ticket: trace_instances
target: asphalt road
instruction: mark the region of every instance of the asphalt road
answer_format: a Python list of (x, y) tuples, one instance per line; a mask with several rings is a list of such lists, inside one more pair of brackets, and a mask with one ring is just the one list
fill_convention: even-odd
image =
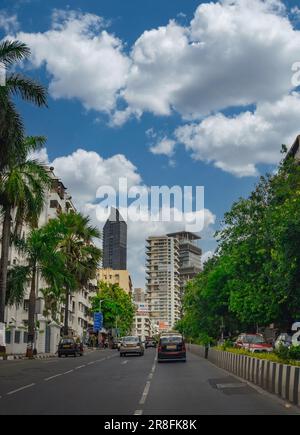
[(0, 415), (23, 414), (92, 414), (115, 415), (166, 415), (263, 414), (300, 414), (300, 409), (290, 406), (277, 398), (247, 384), (199, 357), (189, 353), (186, 363), (179, 362), (173, 363), (166, 362), (158, 364), (156, 360), (156, 353), (154, 349), (147, 349), (143, 357), (135, 356), (120, 358), (117, 350), (97, 350), (82, 357), (27, 361), (0, 361)]

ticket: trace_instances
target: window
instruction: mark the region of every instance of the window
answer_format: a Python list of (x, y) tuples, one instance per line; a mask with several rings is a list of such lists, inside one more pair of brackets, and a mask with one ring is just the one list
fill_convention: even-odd
[(18, 344), (20, 343), (21, 333), (21, 331), (15, 331), (15, 338), (14, 342)]
[(11, 331), (9, 330), (8, 329), (5, 333), (5, 339), (7, 344), (9, 344), (11, 341)]
[(24, 331), (23, 339), (23, 343), (28, 343), (28, 332)]

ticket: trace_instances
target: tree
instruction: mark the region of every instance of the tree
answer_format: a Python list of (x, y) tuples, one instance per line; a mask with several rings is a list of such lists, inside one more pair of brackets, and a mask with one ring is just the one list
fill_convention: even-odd
[(87, 284), (89, 280), (95, 278), (98, 265), (101, 258), (101, 250), (96, 247), (93, 243), (94, 239), (100, 238), (100, 233), (97, 228), (90, 225), (90, 219), (79, 213), (61, 213), (58, 218), (49, 222), (55, 231), (59, 240), (58, 243), (58, 249), (63, 254), (66, 272), (73, 277), (73, 283), (68, 279), (65, 283), (64, 287), (65, 293), (65, 305), (64, 328), (64, 334), (68, 336), (69, 304), (70, 295), (78, 290), (83, 286)]
[(8, 73), (9, 68), (14, 68), (16, 63), (30, 58), (30, 48), (20, 41), (10, 41), (6, 40), (0, 43), (0, 67), (5, 68), (6, 76), (5, 84), (0, 87), (0, 173), (4, 171), (12, 159), (15, 165), (16, 159), (23, 161), (27, 156), (26, 146), (24, 149), (25, 129), (22, 119), (16, 109), (13, 97), (20, 97), (22, 100), (30, 102), (40, 107), (46, 106), (47, 94), (45, 88), (38, 83), (29, 78), (17, 73)]
[[(2, 228), (1, 258), (0, 269), (0, 322), (4, 322), (5, 302), (6, 297), (7, 277), (9, 250), (11, 238), (12, 224), (12, 213), (15, 213), (16, 230), (18, 229), (24, 221), (28, 222), (32, 227), (36, 226), (40, 214), (43, 208), (45, 200), (45, 192), (49, 187), (51, 181), (47, 170), (45, 166), (33, 160), (27, 159), (20, 161), (17, 158), (15, 161), (11, 160), (9, 165), (4, 172), (0, 173), (0, 206), (3, 217)], [(23, 149), (26, 150), (26, 155), (40, 147), (44, 142), (44, 138), (38, 137), (31, 137), (24, 140)]]
[(123, 336), (131, 332), (135, 311), (135, 307), (129, 295), (121, 288), (116, 284), (110, 284), (103, 282), (99, 282), (99, 290), (97, 295), (91, 299), (93, 312), (99, 312), (100, 300), (102, 300), (101, 309), (103, 315), (105, 327), (109, 329), (118, 328), (120, 332), (121, 336)]
[(8, 291), (6, 297), (8, 305), (20, 304), (27, 292), (28, 286), (30, 286), (28, 321), (28, 343), (27, 356), (32, 357), (35, 329), (36, 287), (37, 275), (44, 280), (53, 293), (57, 295), (61, 294), (62, 287), (69, 278), (70, 282), (72, 278), (65, 269), (65, 260), (61, 252), (57, 250), (58, 242), (57, 234), (53, 233), (53, 227), (47, 225), (39, 229), (32, 229), (26, 240), (22, 239), (16, 240), (16, 244), (24, 264), (14, 266), (9, 270), (8, 277)]

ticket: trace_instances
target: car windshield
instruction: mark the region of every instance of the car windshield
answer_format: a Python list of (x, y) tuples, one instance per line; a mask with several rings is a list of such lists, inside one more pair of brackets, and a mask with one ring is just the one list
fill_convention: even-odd
[(265, 341), (263, 337), (254, 335), (247, 335), (246, 337), (245, 335), (244, 341), (248, 343), (260, 344), (265, 343)]
[(122, 341), (126, 343), (130, 342), (135, 343), (137, 343), (139, 341), (138, 337), (131, 336), (123, 338), (123, 340)]
[(61, 344), (73, 344), (74, 342), (74, 340), (72, 339), (62, 339), (61, 342)]
[(174, 343), (174, 344), (181, 343), (182, 341), (182, 337), (180, 336), (165, 336), (167, 337), (162, 337), (160, 341), (161, 341), (161, 344), (165, 344)]

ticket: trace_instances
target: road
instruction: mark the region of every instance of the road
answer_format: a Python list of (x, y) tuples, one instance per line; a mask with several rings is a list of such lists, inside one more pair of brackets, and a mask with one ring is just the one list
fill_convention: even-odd
[(144, 357), (135, 356), (120, 358), (117, 350), (98, 350), (81, 357), (57, 358), (42, 360), (0, 361), (0, 415), (15, 414), (64, 414), (149, 415), (264, 414), (300, 414), (300, 409), (289, 406), (282, 401), (247, 384), (199, 357), (188, 352), (187, 363), (157, 363), (155, 349), (146, 349)]

